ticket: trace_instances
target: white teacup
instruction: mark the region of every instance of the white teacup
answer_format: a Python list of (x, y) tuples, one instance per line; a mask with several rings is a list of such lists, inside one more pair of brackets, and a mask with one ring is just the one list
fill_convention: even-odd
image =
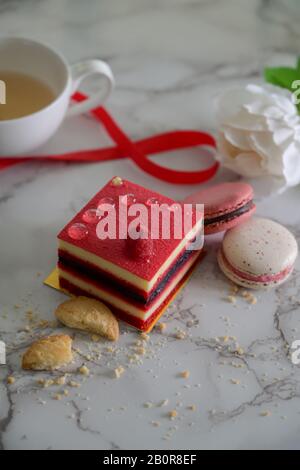
[[(110, 94), (114, 85), (114, 77), (108, 64), (100, 60), (87, 60), (70, 66), (62, 55), (51, 48), (33, 40), (18, 38), (0, 38), (0, 69), (29, 75), (41, 81), (50, 87), (55, 95), (55, 99), (49, 105), (37, 112), (20, 118), (0, 121), (0, 157), (11, 156), (18, 156), (33, 151), (47, 141), (56, 131), (66, 116), (72, 116), (84, 113), (101, 104)], [(81, 82), (87, 77), (96, 74), (106, 79), (99, 88), (99, 92), (95, 93), (86, 101), (70, 106), (70, 97), (78, 88)]]

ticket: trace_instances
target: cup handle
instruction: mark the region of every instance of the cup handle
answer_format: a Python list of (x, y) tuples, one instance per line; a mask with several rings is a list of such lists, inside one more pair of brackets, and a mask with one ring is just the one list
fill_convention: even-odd
[(98, 75), (105, 78), (105, 82), (99, 91), (94, 94), (84, 102), (72, 105), (68, 110), (67, 117), (73, 117), (87, 112), (103, 103), (111, 93), (115, 84), (115, 80), (110, 67), (106, 62), (99, 60), (89, 60), (87, 61), (80, 62), (71, 66), (71, 72), (73, 84), (72, 85), (72, 94), (77, 91), (82, 81), (88, 77), (94, 75)]

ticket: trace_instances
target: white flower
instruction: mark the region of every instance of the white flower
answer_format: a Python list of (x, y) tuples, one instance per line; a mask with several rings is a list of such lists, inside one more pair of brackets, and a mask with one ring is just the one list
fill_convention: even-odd
[(259, 86), (255, 85), (246, 86), (226, 91), (217, 99), (217, 117), (219, 124), (218, 147), (219, 152), (217, 157), (222, 165), (247, 178), (259, 178), (262, 185), (269, 189), (271, 185), (281, 192), (288, 187), (300, 184), (300, 119), (293, 101), (293, 96), (289, 91), (272, 85)]

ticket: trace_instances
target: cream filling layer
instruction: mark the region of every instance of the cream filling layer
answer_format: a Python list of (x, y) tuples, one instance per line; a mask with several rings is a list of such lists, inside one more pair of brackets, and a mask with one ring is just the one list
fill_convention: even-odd
[(59, 277), (64, 279), (80, 289), (81, 289), (102, 300), (107, 302), (114, 307), (124, 311), (129, 314), (146, 321), (163, 303), (191, 267), (201, 252), (195, 252), (166, 288), (156, 301), (151, 306), (151, 308), (145, 311), (128, 302), (113, 295), (100, 287), (81, 279), (60, 268), (59, 269)]
[(168, 269), (180, 253), (185, 247), (196, 235), (202, 229), (203, 220), (200, 220), (179, 244), (169, 257), (162, 265), (151, 280), (149, 281), (138, 276), (125, 269), (120, 267), (113, 263), (82, 249), (75, 246), (65, 241), (59, 240), (59, 249), (66, 252), (85, 262), (91, 263), (100, 269), (109, 273), (147, 292), (151, 291), (151, 290), (158, 280)]

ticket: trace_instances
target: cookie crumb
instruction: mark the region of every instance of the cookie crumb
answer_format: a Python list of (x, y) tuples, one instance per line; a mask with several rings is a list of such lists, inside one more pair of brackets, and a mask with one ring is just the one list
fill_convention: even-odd
[(167, 324), (163, 322), (161, 322), (157, 324), (157, 327), (159, 331), (163, 331), (167, 328)]
[(230, 382), (235, 385), (236, 385), (240, 384), (240, 380), (236, 379), (230, 379)]
[(195, 404), (191, 405), (190, 405), (186, 408), (188, 408), (188, 410), (195, 412), (197, 408)]
[(239, 355), (243, 355), (244, 353), (244, 352), (243, 348), (239, 347), (238, 347), (236, 351), (237, 354)]
[(158, 427), (162, 424), (160, 422), (156, 421), (152, 421), (151, 423), (154, 427)]
[(229, 340), (230, 339), (229, 336), (225, 335), (226, 336), (221, 336), (220, 339), (223, 343), (227, 343)]
[(60, 376), (62, 377), (59, 377), (54, 380), (54, 384), (57, 385), (64, 385), (66, 382), (66, 377), (64, 376)]
[(229, 290), (230, 292), (230, 294), (237, 294), (239, 291), (239, 287), (237, 285), (233, 284), (234, 285), (231, 285)]
[(40, 385), (44, 387), (42, 388), (47, 388), (53, 385), (54, 385), (54, 380), (50, 379), (40, 379), (36, 382)]
[(78, 388), (82, 385), (81, 384), (75, 381), (71, 380), (72, 381), (69, 381), (68, 385), (73, 388)]
[(182, 340), (186, 338), (186, 332), (182, 331), (184, 330), (180, 330), (175, 333), (175, 338), (179, 340)]
[(9, 376), (7, 379), (7, 383), (10, 385), (14, 384), (16, 380), (13, 376)]
[(253, 296), (249, 297), (248, 302), (253, 305), (255, 305), (257, 303), (257, 299), (256, 297), (252, 295)]
[(267, 417), (271, 416), (271, 412), (267, 410), (268, 411), (262, 411), (260, 414), (261, 417)]
[(144, 341), (149, 341), (150, 339), (150, 337), (147, 333), (143, 332), (140, 334), (140, 338)]
[(125, 371), (124, 367), (123, 366), (119, 366), (114, 370), (115, 378), (119, 379), (123, 374)]
[(91, 339), (93, 342), (97, 342), (96, 343), (100, 341), (100, 339), (101, 339), (99, 335), (93, 334), (91, 335)]
[(183, 378), (189, 378), (190, 376), (190, 371), (188, 370), (184, 370), (186, 371), (182, 371), (180, 374), (180, 377)]
[(152, 402), (145, 402), (144, 404), (144, 408), (152, 408), (154, 406)]
[(80, 367), (79, 370), (78, 370), (81, 375), (89, 376), (88, 375), (90, 374), (90, 370), (84, 365)]
[(250, 295), (251, 295), (249, 291), (244, 290), (244, 292), (243, 290), (241, 294), (242, 296), (242, 297), (246, 298)]
[(169, 402), (169, 401), (170, 400), (166, 399), (162, 401), (161, 401), (158, 406), (161, 407), (167, 406)]
[(168, 414), (169, 418), (171, 419), (175, 419), (178, 415), (178, 414), (177, 410), (171, 410)]
[(145, 348), (141, 346), (142, 347), (136, 347), (135, 350), (138, 355), (144, 355), (146, 354), (146, 350)]
[(62, 395), (58, 393), (54, 395), (53, 394), (53, 399), (59, 401), (62, 399)]

